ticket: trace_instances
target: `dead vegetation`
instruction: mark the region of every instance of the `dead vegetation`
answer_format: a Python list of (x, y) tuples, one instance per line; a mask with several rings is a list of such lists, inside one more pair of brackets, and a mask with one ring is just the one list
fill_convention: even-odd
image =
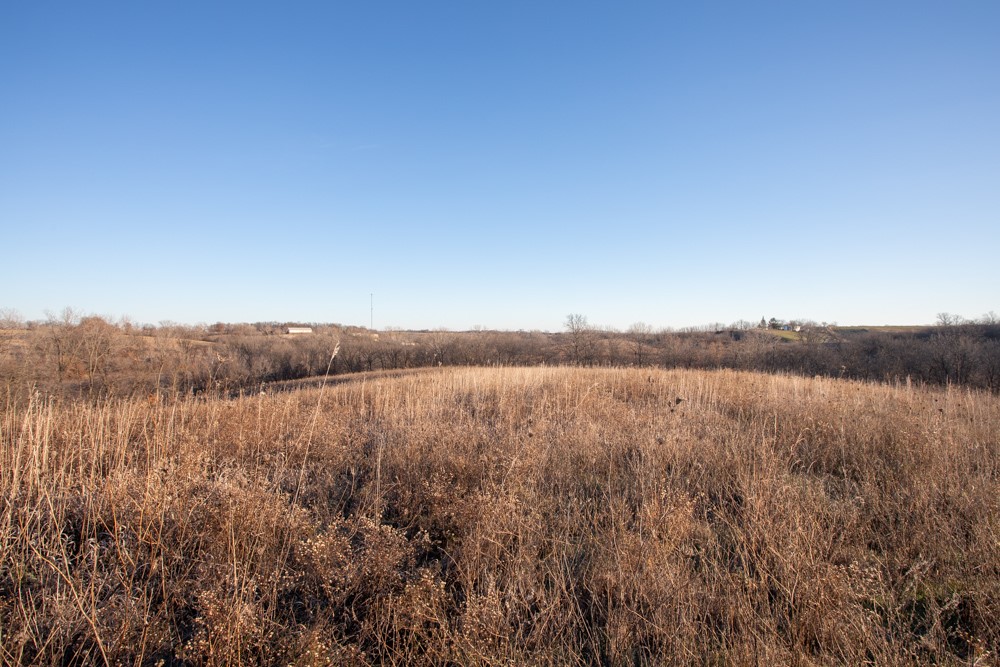
[(8, 404), (0, 424), (0, 660), (4, 664), (864, 664), (996, 664), (1000, 635), (1000, 399), (985, 393), (722, 371), (575, 369), (444, 369), (434, 372), (230, 400), (162, 397), (82, 403), (42, 398)]
[[(24, 401), (33, 390), (67, 399), (99, 399), (161, 392), (207, 394), (259, 392), (263, 385), (295, 386), (320, 383), (324, 375), (347, 376), (449, 366), (555, 366), (681, 368), (707, 370), (728, 369), (893, 382), (902, 381), (943, 386), (958, 385), (1000, 393), (1000, 326), (991, 315), (980, 323), (944, 324), (933, 327), (860, 328), (803, 327), (801, 331), (748, 328), (749, 322), (734, 323), (735, 328), (677, 332), (656, 331), (640, 322), (624, 332), (592, 328), (580, 314), (568, 317), (566, 332), (514, 331), (375, 331), (332, 324), (312, 324), (312, 335), (285, 335), (286, 327), (273, 323), (184, 326), (171, 323), (137, 326), (124, 319), (116, 324), (98, 316), (83, 316), (69, 308), (43, 322), (24, 322), (4, 315), (0, 308), (0, 401)], [(330, 352), (339, 345), (340, 352), (328, 369)]]

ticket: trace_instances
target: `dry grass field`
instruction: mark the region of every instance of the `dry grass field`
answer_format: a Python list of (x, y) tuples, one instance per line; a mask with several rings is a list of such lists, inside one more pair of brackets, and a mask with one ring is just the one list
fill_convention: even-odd
[(0, 428), (0, 664), (266, 665), (381, 664), (705, 664), (997, 664), (1000, 639), (1000, 397), (963, 389), (934, 389), (734, 372), (551, 368), (449, 369), (234, 399), (148, 397), (87, 404), (43, 399), (5, 407)]

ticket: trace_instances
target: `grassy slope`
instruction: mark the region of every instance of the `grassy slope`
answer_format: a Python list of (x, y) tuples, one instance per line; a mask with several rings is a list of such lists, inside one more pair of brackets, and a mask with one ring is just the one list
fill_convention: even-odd
[(979, 394), (724, 372), (549, 369), (446, 369), (436, 372), (228, 401), (118, 402), (95, 407), (41, 403), (4, 413), (0, 441), (0, 662), (184, 661), (192, 664), (579, 663), (967, 663), (1000, 651), (1000, 399)]
[(760, 329), (763, 333), (788, 341), (798, 341), (802, 338), (800, 332), (791, 331), (787, 331), (776, 329)]
[(934, 328), (930, 325), (858, 325), (856, 326), (842, 326), (832, 327), (836, 331), (846, 333), (864, 333), (869, 332), (888, 333), (911, 334)]

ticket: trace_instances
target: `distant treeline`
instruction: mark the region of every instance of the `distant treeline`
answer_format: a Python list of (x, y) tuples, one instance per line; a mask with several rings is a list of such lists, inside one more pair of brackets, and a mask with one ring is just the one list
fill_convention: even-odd
[(271, 323), (190, 327), (171, 324), (137, 327), (127, 322), (113, 323), (99, 317), (81, 317), (69, 311), (36, 323), (8, 322), (0, 333), (0, 383), (8, 395), (25, 395), (26, 391), (72, 396), (101, 396), (163, 391), (200, 392), (237, 392), (260, 388), (264, 384), (323, 375), (453, 365), (553, 365), (682, 367), (700, 369), (727, 368), (884, 381), (907, 380), (930, 384), (957, 384), (1000, 393), (1000, 323), (946, 324), (921, 328), (869, 329), (814, 326), (791, 332), (764, 328), (725, 328), (717, 331), (657, 332), (641, 326), (624, 333), (588, 327), (585, 318), (570, 316), (566, 332), (378, 332), (336, 325), (314, 325), (308, 334), (286, 335), (286, 327)]

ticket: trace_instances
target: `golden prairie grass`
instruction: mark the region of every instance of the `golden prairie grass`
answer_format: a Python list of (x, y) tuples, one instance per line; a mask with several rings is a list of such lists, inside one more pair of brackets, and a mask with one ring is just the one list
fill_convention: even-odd
[(0, 424), (0, 660), (4, 664), (859, 664), (996, 664), (1000, 637), (1000, 399), (987, 394), (733, 372), (543, 368), (455, 369), (236, 399), (115, 400), (93, 405), (36, 399), (26, 406), (8, 405)]

